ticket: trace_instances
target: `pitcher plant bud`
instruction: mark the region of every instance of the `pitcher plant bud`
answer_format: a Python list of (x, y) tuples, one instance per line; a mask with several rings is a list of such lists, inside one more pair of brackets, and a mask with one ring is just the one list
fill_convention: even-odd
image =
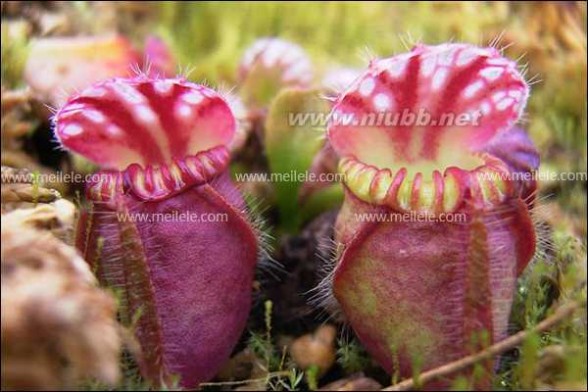
[(312, 63), (303, 49), (298, 45), (279, 38), (268, 37), (257, 40), (245, 51), (238, 70), (238, 77), (240, 85), (240, 94), (246, 106), (253, 111), (266, 109), (272, 100), (283, 87), (308, 87), (312, 81), (313, 75)]

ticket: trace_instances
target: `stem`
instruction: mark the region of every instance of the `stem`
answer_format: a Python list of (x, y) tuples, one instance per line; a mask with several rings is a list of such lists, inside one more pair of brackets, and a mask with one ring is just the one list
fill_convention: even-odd
[[(435, 379), (455, 373), (465, 369), (479, 362), (493, 357), (511, 349), (519, 345), (526, 339), (529, 334), (545, 332), (573, 314), (580, 306), (578, 302), (572, 301), (559, 307), (552, 315), (541, 322), (534, 327), (528, 330), (521, 331), (497, 343), (478, 353), (468, 356), (462, 358), (422, 373), (418, 377), (418, 385), (423, 385)], [(412, 378), (398, 383), (383, 389), (383, 391), (401, 391), (413, 389), (417, 384), (416, 379)]]
[(280, 377), (286, 377), (291, 373), (288, 371), (279, 371), (273, 372), (268, 373), (266, 377), (264, 377), (249, 379), (233, 381), (215, 382), (207, 382), (199, 384), (199, 388), (204, 387), (229, 386), (241, 385), (250, 383), (259, 382), (265, 382), (269, 379)]

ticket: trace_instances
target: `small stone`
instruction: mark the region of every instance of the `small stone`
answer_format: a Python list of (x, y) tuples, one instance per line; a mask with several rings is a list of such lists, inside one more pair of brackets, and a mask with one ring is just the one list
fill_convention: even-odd
[(324, 325), (317, 328), (314, 333), (304, 335), (294, 340), (289, 347), (289, 351), (292, 358), (296, 365), (302, 369), (307, 369), (313, 365), (319, 367), (319, 374), (321, 375), (331, 368), (336, 359), (335, 342), (337, 331), (335, 327), (331, 325)]

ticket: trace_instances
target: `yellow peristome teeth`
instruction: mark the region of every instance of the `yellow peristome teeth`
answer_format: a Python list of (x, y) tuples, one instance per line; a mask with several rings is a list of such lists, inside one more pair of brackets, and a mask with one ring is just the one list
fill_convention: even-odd
[(340, 160), (339, 165), (339, 172), (345, 174), (346, 174), (353, 164), (353, 160), (349, 158), (344, 158)]
[(341, 162), (340, 166), (340, 170), (344, 175), (344, 179), (347, 185), (351, 188), (351, 181), (355, 180), (361, 170), (363, 165), (360, 164), (353, 160), (346, 160)]
[(106, 201), (110, 200), (113, 196), (122, 192), (123, 190), (123, 181), (122, 176), (119, 172), (118, 174), (104, 174), (99, 176), (97, 182), (90, 182), (87, 192), (88, 196), (92, 199), (96, 201)]
[(495, 180), (495, 185), (500, 194), (501, 198), (502, 199), (507, 192), (507, 186), (504, 180), (500, 178), (496, 181)]
[(450, 213), (459, 208), (465, 196), (481, 208), (485, 206), (503, 202), (512, 191), (507, 178), (508, 170), (499, 160), (489, 157), (484, 158), (485, 164), (473, 170), (468, 171), (455, 167), (447, 168), (443, 176), (438, 170), (434, 170), (425, 181), (423, 174), (419, 172), (413, 177), (405, 176), (406, 168), (401, 168), (394, 176), (390, 168), (380, 169), (374, 166), (363, 163), (351, 157), (341, 159), (338, 170), (345, 175), (344, 181), (355, 196), (364, 201), (379, 205), (385, 205), (393, 209), (403, 211), (413, 211), (426, 214)]
[(350, 179), (349, 185), (360, 199), (371, 202), (370, 187), (372, 181), (375, 175), (376, 171), (375, 169), (367, 167), (360, 168), (355, 176), (351, 176)]
[(88, 193), (90, 194), (92, 198), (98, 200), (102, 200), (101, 193), (100, 195), (100, 190), (102, 185), (101, 182), (96, 182), (98, 183), (91, 184), (88, 189)]
[(169, 171), (171, 176), (174, 180), (176, 185), (176, 187), (180, 188), (184, 186), (185, 184), (182, 178), (182, 174), (180, 169), (176, 163), (175, 162), (169, 165)]
[(155, 189), (166, 189), (163, 179), (162, 175), (161, 168), (154, 168), (152, 172), (152, 178), (153, 184)]
[(397, 199), (398, 205), (401, 209), (406, 210), (410, 210), (411, 206), (412, 188), (413, 180), (405, 178), (399, 188), (397, 195)]
[(106, 182), (107, 190), (108, 194), (114, 194), (116, 189), (115, 186), (115, 181), (104, 181)]
[[(358, 198), (368, 202), (380, 203), (384, 200), (389, 187), (392, 181), (392, 176), (389, 170), (378, 170), (375, 168), (364, 164), (353, 159), (344, 159), (340, 162), (339, 171), (344, 174), (346, 184)], [(375, 184), (375, 189), (371, 186)]]
[(480, 194), (483, 203), (486, 204), (494, 199), (492, 189), (493, 180), (489, 180), (489, 177), (493, 175), (493, 173), (488, 173), (484, 171), (480, 171), (475, 174), (475, 179), (479, 186)]
[(146, 188), (145, 177), (143, 170), (137, 170), (134, 175), (132, 179), (133, 188), (136, 191), (140, 194), (146, 194), (148, 193)]
[(431, 182), (427, 181), (423, 181), (420, 188), (418, 198), (418, 210), (425, 212), (433, 212), (434, 207), (436, 190), (435, 183), (431, 181)]
[(479, 185), (482, 201), (484, 204), (489, 205), (503, 201), (505, 197), (507, 187), (502, 177), (503, 174), (498, 170), (491, 168), (485, 168), (478, 171), (474, 177)]
[(392, 174), (390, 170), (383, 169), (385, 170), (379, 170), (375, 176), (372, 184), (371, 195), (376, 202), (381, 203), (385, 200), (389, 189), (392, 183)]
[(453, 174), (448, 173), (445, 178), (444, 184), (443, 201), (443, 212), (450, 212), (454, 210), (457, 206), (460, 200), (460, 184)]
[(508, 192), (508, 188), (507, 184), (504, 180), (503, 175), (504, 174), (499, 171), (495, 171), (494, 176), (494, 181), (493, 181), (495, 189), (497, 190), (500, 201), (504, 200), (505, 198), (506, 193)]
[(359, 197), (360, 196), (357, 190), (360, 186), (359, 181), (359, 177), (362, 165), (352, 159), (349, 159), (341, 161), (339, 166), (340, 172), (344, 174), (344, 180), (347, 186)]
[(198, 158), (194, 157), (189, 157), (189, 158), (185, 160), (185, 164), (187, 167), (189, 171), (191, 176), (200, 180), (202, 179), (202, 174), (197, 162), (201, 162)]
[(215, 171), (215, 169), (213, 165), (213, 163), (209, 157), (205, 155), (201, 155), (203, 156), (200, 156), (200, 161), (206, 171), (211, 173)]

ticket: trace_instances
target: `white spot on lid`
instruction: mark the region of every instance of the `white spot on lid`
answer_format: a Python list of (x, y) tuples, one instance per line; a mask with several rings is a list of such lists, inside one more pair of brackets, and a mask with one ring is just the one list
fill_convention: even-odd
[(398, 60), (391, 63), (388, 69), (389, 74), (393, 77), (399, 77), (405, 70), (408, 62), (404, 59), (398, 59)]
[(495, 92), (492, 96), (492, 100), (495, 102), (497, 102), (499, 101), (506, 96), (506, 92), (504, 91), (497, 91), (499, 92)]
[(427, 56), (423, 61), (421, 67), (421, 71), (422, 75), (426, 77), (431, 76), (436, 66), (436, 58), (433, 56)]
[(83, 128), (78, 124), (72, 123), (74, 124), (69, 124), (64, 127), (62, 131), (62, 134), (66, 136), (76, 136), (82, 133), (83, 133)]
[(521, 99), (523, 94), (521, 90), (511, 90), (508, 95), (518, 101), (519, 100)]
[(145, 97), (137, 90), (133, 87), (123, 83), (113, 83), (111, 86), (123, 99), (132, 104), (137, 104), (142, 103), (146, 101)]
[(502, 58), (491, 58), (486, 61), (486, 64), (490, 65), (499, 66), (510, 66), (512, 62), (506, 59)]
[(360, 94), (366, 97), (368, 96), (373, 92), (375, 85), (374, 79), (372, 77), (368, 77), (361, 82), (359, 89)]
[(445, 68), (439, 68), (435, 73), (433, 77), (432, 84), (432, 88), (435, 90), (440, 89), (443, 84), (444, 84), (448, 74), (448, 70)]
[(106, 116), (101, 112), (97, 110), (93, 109), (88, 109), (84, 111), (84, 116), (94, 123), (99, 123), (97, 124), (104, 123), (106, 120)]
[(463, 95), (466, 98), (472, 98), (484, 85), (484, 84), (481, 80), (477, 80), (477, 81), (471, 84), (464, 90)]
[(145, 123), (152, 123), (156, 122), (157, 118), (156, 114), (155, 113), (151, 108), (146, 105), (140, 105), (135, 108), (136, 117), (137, 116), (139, 120)]
[(498, 110), (503, 111), (510, 107), (514, 101), (512, 98), (506, 98), (502, 100), (496, 105), (496, 106)]
[(392, 63), (397, 60), (395, 59), (397, 58), (388, 58), (384, 59), (375, 59), (370, 62), (369, 67), (374, 69), (375, 71), (380, 72), (384, 71), (391, 67)]
[(439, 53), (438, 58), (438, 64), (444, 66), (448, 66), (452, 64), (455, 52), (453, 48), (448, 48)]
[(391, 100), (386, 94), (380, 93), (375, 96), (373, 101), (374, 103), (375, 108), (379, 111), (385, 111), (391, 108)]
[(86, 97), (103, 97), (107, 93), (106, 89), (105, 89), (101, 87), (93, 87), (87, 89), (83, 91), (82, 95)]
[(193, 111), (192, 112), (192, 107), (186, 104), (181, 104), (177, 106), (176, 111), (177, 111), (177, 115), (181, 117), (188, 117), (192, 115)]
[(493, 81), (497, 79), (501, 76), (504, 71), (504, 68), (500, 67), (489, 67), (481, 70), (480, 73), (481, 76), (490, 81)]
[(469, 64), (475, 60), (479, 55), (480, 54), (475, 51), (470, 49), (463, 49), (459, 54), (457, 58), (456, 65), (459, 66), (464, 66)]
[(165, 80), (159, 80), (155, 81), (154, 85), (154, 89), (159, 93), (164, 95), (170, 93), (172, 89), (174, 84), (172, 80), (167, 79)]
[(106, 133), (110, 135), (111, 136), (117, 137), (123, 135), (123, 131), (117, 126), (113, 124), (109, 124), (106, 129)]
[(182, 95), (182, 100), (183, 100), (188, 103), (193, 104), (197, 104), (201, 102), (204, 98), (202, 94), (199, 92), (194, 90), (189, 92)]

